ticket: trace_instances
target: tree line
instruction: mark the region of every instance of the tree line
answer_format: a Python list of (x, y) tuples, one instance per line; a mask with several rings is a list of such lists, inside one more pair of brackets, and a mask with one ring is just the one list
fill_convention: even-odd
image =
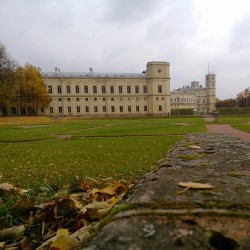
[(43, 109), (49, 106), (50, 101), (47, 89), (38, 68), (28, 63), (23, 66), (19, 65), (8, 53), (4, 44), (0, 42), (0, 110), (3, 116), (14, 115), (37, 115), (39, 107)]
[(224, 108), (236, 108), (250, 107), (250, 88), (246, 88), (246, 89), (237, 94), (237, 96), (236, 98), (232, 98), (223, 100), (217, 100), (216, 104), (216, 108), (218, 109), (223, 107)]

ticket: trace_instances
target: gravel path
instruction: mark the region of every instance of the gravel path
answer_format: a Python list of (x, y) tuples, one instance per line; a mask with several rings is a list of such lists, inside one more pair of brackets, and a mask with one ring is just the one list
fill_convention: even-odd
[(206, 124), (206, 129), (208, 133), (228, 134), (234, 137), (237, 137), (243, 140), (250, 142), (250, 133), (239, 130), (234, 128), (229, 125), (225, 124)]

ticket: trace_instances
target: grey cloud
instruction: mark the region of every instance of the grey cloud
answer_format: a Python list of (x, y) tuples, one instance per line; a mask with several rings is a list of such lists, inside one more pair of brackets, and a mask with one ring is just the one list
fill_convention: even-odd
[(234, 52), (240, 52), (244, 50), (248, 50), (249, 52), (250, 44), (250, 15), (247, 15), (239, 21), (235, 23), (235, 24), (232, 28), (231, 32), (230, 47), (233, 53)]

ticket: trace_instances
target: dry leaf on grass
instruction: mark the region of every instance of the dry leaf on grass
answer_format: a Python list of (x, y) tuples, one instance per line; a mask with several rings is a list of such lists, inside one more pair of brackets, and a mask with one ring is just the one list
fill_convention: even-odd
[(183, 193), (189, 189), (212, 189), (215, 187), (209, 184), (200, 183), (192, 182), (179, 182), (178, 185), (182, 187), (185, 187), (185, 189), (179, 192), (176, 193), (180, 194)]
[(15, 191), (21, 194), (23, 194), (29, 192), (29, 190), (18, 188), (11, 184), (7, 183), (3, 183), (1, 184), (0, 185), (0, 189), (10, 192), (11, 191)]
[(27, 198), (25, 197), (23, 197), (15, 203), (12, 208), (15, 209), (19, 209), (23, 210), (24, 209), (28, 209), (34, 207), (35, 207), (35, 203), (31, 201)]

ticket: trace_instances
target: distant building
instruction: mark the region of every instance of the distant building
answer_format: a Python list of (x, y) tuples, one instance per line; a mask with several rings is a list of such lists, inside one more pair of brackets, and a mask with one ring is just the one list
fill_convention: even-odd
[(185, 86), (176, 90), (170, 91), (170, 75), (169, 70), (170, 66), (168, 62), (156, 61), (147, 63), (147, 69), (142, 73), (96, 73), (91, 67), (89, 73), (72, 73), (62, 72), (57, 68), (52, 72), (41, 72), (48, 91), (51, 101), (50, 106), (46, 109), (40, 108), (38, 114), (52, 116), (83, 116), (87, 117), (106, 116), (167, 116), (171, 114), (171, 110), (178, 109), (191, 109), (198, 112), (207, 113), (215, 110), (216, 94), (216, 83), (215, 74), (210, 74), (206, 75), (204, 88), (197, 82), (192, 82), (190, 86)]
[(190, 86), (184, 86), (181, 88), (171, 91), (171, 109), (176, 109), (191, 108), (195, 111), (204, 113), (208, 113), (213, 111), (215, 110), (216, 98), (216, 78), (215, 74), (209, 74), (205, 76), (205, 88), (202, 88), (204, 87), (198, 83), (200, 82), (193, 81)]

